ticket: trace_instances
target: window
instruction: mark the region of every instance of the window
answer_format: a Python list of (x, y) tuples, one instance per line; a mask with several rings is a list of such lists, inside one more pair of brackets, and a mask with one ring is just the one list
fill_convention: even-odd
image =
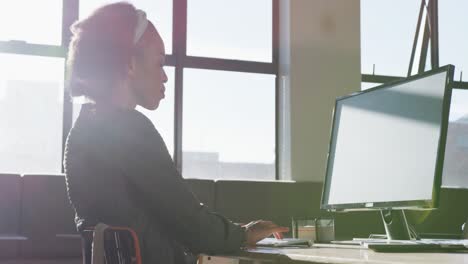
[[(166, 88), (166, 97), (156, 111), (148, 111), (140, 107), (136, 108), (151, 120), (162, 136), (177, 167), (183, 169), (183, 177), (271, 179), (276, 179), (276, 89), (277, 55), (273, 51), (274, 16), (278, 14), (278, 2), (273, 0), (238, 1), (191, 0), (127, 0), (137, 8), (144, 10), (163, 38), (166, 50), (166, 72), (169, 78)], [(81, 103), (64, 100), (64, 65), (70, 34), (61, 35), (79, 18), (84, 18), (99, 7), (119, 0), (88, 0), (66, 1), (59, 0), (35, 1), (19, 0), (0, 5), (0, 103), (1, 112), (0, 137), (0, 172), (37, 173), (61, 173), (62, 153), (65, 141), (63, 135), (67, 135), (80, 110)], [(173, 38), (181, 41), (173, 51)]]
[[(165, 93), (165, 97), (160, 103), (159, 107), (153, 111), (147, 110), (139, 106), (138, 105), (136, 109), (141, 112), (149, 118), (153, 123), (156, 128), (163, 138), (166, 145), (170, 154), (173, 155), (174, 151), (174, 83), (174, 67), (165, 67), (165, 70), (168, 77), (168, 81), (165, 85), (166, 89)], [(81, 108), (81, 104), (80, 100), (84, 100), (84, 98), (78, 98), (73, 101), (77, 101), (73, 105), (73, 124), (75, 121), (79, 114)]]
[(452, 93), (452, 98), (449, 121), (446, 146), (442, 186), (451, 187), (461, 187), (468, 188), (468, 179), (467, 175), (468, 169), (468, 108), (466, 107), (468, 100), (468, 90), (458, 90), (454, 89)]
[[(442, 184), (447, 187), (459, 187), (468, 188), (467, 164), (468, 144), (468, 90), (462, 90), (454, 89), (452, 92), (452, 97), (445, 156), (443, 180)], [(454, 78), (457, 82), (466, 78), (461, 79), (461, 73), (468, 69), (468, 63), (466, 46), (468, 45), (468, 38), (463, 34), (461, 30), (467, 27), (468, 23), (464, 17), (463, 11), (468, 8), (468, 3), (464, 1), (446, 0), (439, 2), (439, 47), (440, 65), (452, 64), (455, 65), (455, 71)]]
[(16, 40), (39, 44), (61, 45), (62, 17), (62, 0), (34, 1), (26, 0), (17, 0), (13, 1), (2, 1), (0, 4), (0, 41)]
[(274, 89), (275, 75), (232, 72), (191, 69), (185, 69), (184, 74), (184, 107), (183, 166), (184, 177), (193, 178), (226, 178), (275, 179), (275, 94)]
[[(389, 80), (388, 76), (406, 76), (412, 49), (421, 0), (407, 1), (403, 0), (391, 1), (361, 0), (361, 54), (363, 79), (368, 80), (372, 79), (367, 75), (373, 72), (373, 67), (375, 63), (375, 75), (387, 75), (380, 79)], [(468, 188), (468, 179), (467, 175), (468, 167), (468, 118), (468, 90), (453, 89), (445, 154), (445, 159), (442, 184), (446, 187), (457, 187)], [(462, 73), (468, 66), (468, 60), (466, 54), (466, 46), (468, 46), (468, 39), (462, 32), (468, 25), (464, 12), (468, 7), (468, 3), (464, 1), (450, 0), (438, 1), (439, 43), (439, 65), (455, 64), (455, 81), (462, 81)], [(362, 91), (378, 84), (362, 82)], [(426, 59), (426, 69), (430, 69), (431, 55), (428, 51)], [(467, 87), (467, 83), (463, 81), (460, 85)]]
[[(172, 53), (172, 8), (173, 8), (171, 0), (127, 0), (126, 2), (133, 4), (137, 9), (143, 10), (147, 13), (147, 17), (155, 26), (158, 30), (165, 44), (166, 53), (168, 54)], [(100, 0), (80, 0), (79, 15), (81, 19), (89, 15), (92, 11), (101, 6), (107, 4), (120, 1)]]
[(402, 76), (406, 76), (408, 70), (413, 42), (421, 1), (417, 0), (410, 1), (406, 0), (386, 1), (388, 0), (361, 0), (361, 69), (362, 73), (369, 74), (373, 72), (373, 66), (375, 63), (375, 74), (379, 75)]
[(0, 171), (16, 173), (57, 173), (61, 172), (62, 138), (63, 92), (64, 58), (50, 58), (35, 56), (0, 54), (0, 105)]
[(255, 61), (272, 62), (272, 0), (257, 0), (253, 1), (247, 0), (226, 1), (212, 0), (188, 0), (187, 51), (188, 55), (196, 56)]
[(455, 65), (455, 80), (460, 80), (460, 72), (464, 71), (466, 77), (468, 73), (468, 53), (467, 49), (468, 45), (468, 37), (463, 32), (468, 26), (468, 22), (465, 18), (465, 11), (468, 10), (468, 2), (464, 1), (450, 0), (446, 0), (442, 1), (439, 1), (439, 49), (440, 65), (451, 64)]
[(159, 107), (154, 111), (150, 111), (145, 109), (141, 107), (137, 107), (137, 110), (140, 111), (148, 117), (153, 123), (156, 128), (163, 138), (166, 145), (170, 154), (173, 155), (174, 151), (174, 89), (174, 67), (165, 67), (165, 70), (168, 77), (168, 81), (165, 86), (166, 88), (165, 93), (165, 97), (160, 103)]

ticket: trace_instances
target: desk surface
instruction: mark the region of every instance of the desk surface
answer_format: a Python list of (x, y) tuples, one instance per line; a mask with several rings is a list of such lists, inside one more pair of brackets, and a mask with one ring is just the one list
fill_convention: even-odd
[(252, 260), (260, 262), (279, 263), (332, 263), (336, 264), (365, 263), (392, 264), (411, 263), (423, 264), (455, 263), (464, 264), (468, 263), (468, 252), (452, 253), (379, 253), (368, 249), (346, 248), (322, 248), (315, 247), (303, 249), (282, 249), (264, 248), (250, 249), (242, 252), (236, 256), (228, 256), (235, 258)]

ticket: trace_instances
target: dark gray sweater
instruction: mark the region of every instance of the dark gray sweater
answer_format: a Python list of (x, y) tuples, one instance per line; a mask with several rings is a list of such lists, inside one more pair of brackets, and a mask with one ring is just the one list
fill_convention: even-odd
[(149, 119), (136, 110), (97, 108), (94, 104), (83, 105), (79, 116), (68, 136), (64, 162), (69, 198), (76, 212), (76, 222), (79, 229), (84, 222), (89, 226), (101, 222), (109, 225), (128, 226), (134, 229), (138, 234), (142, 249), (143, 263), (184, 263), (191, 253), (221, 254), (239, 250), (244, 238), (244, 233), (240, 226), (211, 211), (194, 196), (175, 167), (162, 138)]

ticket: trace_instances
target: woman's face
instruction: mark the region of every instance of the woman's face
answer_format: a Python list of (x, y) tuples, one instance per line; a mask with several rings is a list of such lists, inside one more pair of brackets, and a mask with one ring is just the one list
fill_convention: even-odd
[(139, 57), (134, 60), (133, 65), (133, 73), (130, 79), (132, 89), (136, 100), (136, 104), (150, 110), (154, 110), (158, 107), (160, 102), (165, 96), (165, 84), (168, 79), (163, 67), (165, 62), (165, 48), (162, 39), (154, 27), (150, 24), (147, 30), (144, 34), (142, 41), (144, 41), (142, 46), (143, 50)]

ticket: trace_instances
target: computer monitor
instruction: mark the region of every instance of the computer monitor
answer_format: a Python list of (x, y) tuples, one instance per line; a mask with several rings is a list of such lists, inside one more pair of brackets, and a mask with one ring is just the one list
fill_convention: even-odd
[[(334, 111), (326, 174), (322, 199), (321, 208), (333, 211), (360, 210), (383, 210), (384, 221), (392, 217), (391, 210), (400, 209), (432, 209), (437, 207), (443, 167), (454, 67), (449, 65), (434, 70), (343, 97), (337, 99)], [(394, 239), (409, 238), (410, 234), (389, 234), (391, 227), (386, 226), (387, 235)], [(403, 233), (409, 233), (404, 212), (402, 211)]]

